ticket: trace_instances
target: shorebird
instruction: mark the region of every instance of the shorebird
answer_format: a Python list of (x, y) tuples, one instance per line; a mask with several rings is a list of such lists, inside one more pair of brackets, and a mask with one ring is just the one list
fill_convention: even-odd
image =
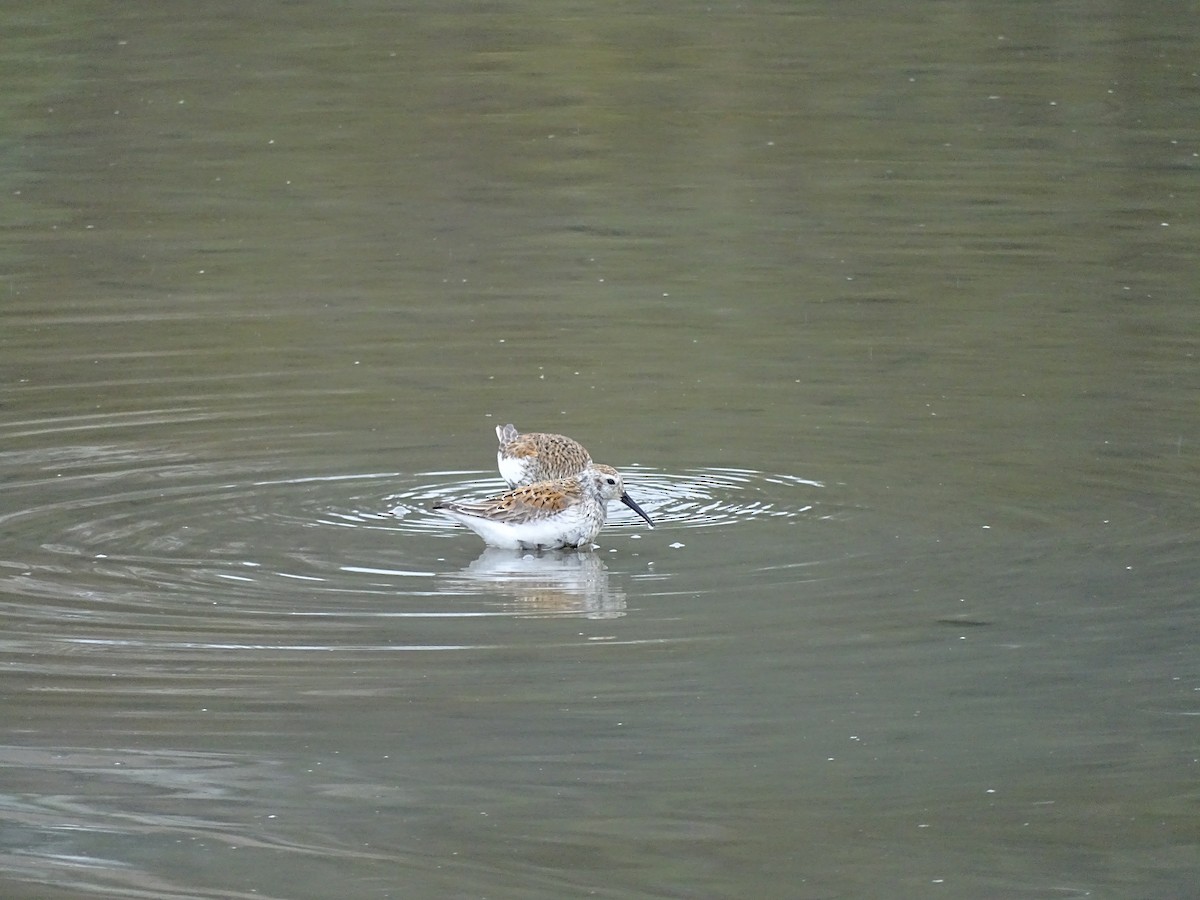
[(513, 488), (542, 481), (572, 478), (592, 463), (589, 452), (575, 440), (560, 434), (534, 432), (521, 434), (512, 423), (495, 427), (498, 439), (497, 464), (502, 478)]
[(433, 509), (476, 532), (490, 546), (513, 549), (546, 549), (573, 548), (589, 545), (596, 537), (607, 520), (607, 505), (610, 500), (619, 500), (640, 516), (653, 528), (652, 520), (625, 491), (621, 475), (611, 466), (592, 464), (572, 477), (538, 482), (516, 488), (498, 496), (479, 501), (441, 501), (434, 504)]

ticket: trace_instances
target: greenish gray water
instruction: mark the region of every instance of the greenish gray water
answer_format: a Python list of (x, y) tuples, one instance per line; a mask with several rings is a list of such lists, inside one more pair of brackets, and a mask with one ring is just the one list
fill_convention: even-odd
[[(1198, 871), (1197, 411), (1196, 182), (1200, 159), (1196, 16), (1175, 5), (803, 3), (613, 5), (65, 4), (4, 9), (0, 359), (0, 713), (0, 892), (6, 897), (1063, 897), (1191, 896)], [(427, 511), (433, 500), (495, 490), (493, 426), (504, 422), (571, 434), (625, 473), (630, 492), (660, 523), (652, 532), (616, 509), (595, 553), (529, 557), (492, 551)]]

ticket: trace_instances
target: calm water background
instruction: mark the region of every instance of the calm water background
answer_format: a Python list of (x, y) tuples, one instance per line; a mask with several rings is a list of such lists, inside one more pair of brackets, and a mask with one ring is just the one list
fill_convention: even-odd
[[(10, 898), (1195, 897), (1200, 868), (1200, 644), (1198, 628), (1200, 21), (1190, 4), (948, 2), (641, 4), (16, 3), (0, 10), (3, 225), (0, 294), (0, 894)], [(492, 492), (495, 424), (568, 432), (627, 474), (630, 491), (661, 524), (650, 532), (616, 509), (595, 553), (536, 558), (495, 552), (426, 511), (433, 499)]]

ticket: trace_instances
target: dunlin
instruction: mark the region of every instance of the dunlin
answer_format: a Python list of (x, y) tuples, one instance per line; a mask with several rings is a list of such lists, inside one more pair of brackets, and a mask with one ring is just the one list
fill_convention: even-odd
[(587, 450), (576, 441), (564, 435), (534, 432), (522, 434), (511, 424), (495, 427), (499, 445), (496, 462), (502, 478), (513, 488), (542, 481), (573, 478), (591, 464), (591, 458)]
[(501, 495), (477, 502), (442, 501), (434, 504), (433, 509), (475, 531), (490, 546), (513, 549), (545, 549), (572, 548), (591, 543), (606, 522), (608, 500), (619, 500), (639, 515), (653, 528), (651, 518), (626, 494), (621, 476), (615, 469), (604, 465), (591, 465), (571, 478), (543, 481), (519, 487)]

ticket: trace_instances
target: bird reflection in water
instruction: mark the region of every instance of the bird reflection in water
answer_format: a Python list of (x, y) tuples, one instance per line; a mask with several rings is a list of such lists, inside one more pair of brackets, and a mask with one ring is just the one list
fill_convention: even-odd
[(626, 615), (626, 594), (612, 588), (605, 565), (596, 554), (570, 551), (548, 551), (520, 554), (505, 549), (487, 548), (479, 557), (458, 573), (444, 576), (443, 583), (446, 590), (474, 594), (498, 595), (506, 599), (506, 609), (518, 614), (551, 616), (572, 615), (595, 619), (614, 618)]

